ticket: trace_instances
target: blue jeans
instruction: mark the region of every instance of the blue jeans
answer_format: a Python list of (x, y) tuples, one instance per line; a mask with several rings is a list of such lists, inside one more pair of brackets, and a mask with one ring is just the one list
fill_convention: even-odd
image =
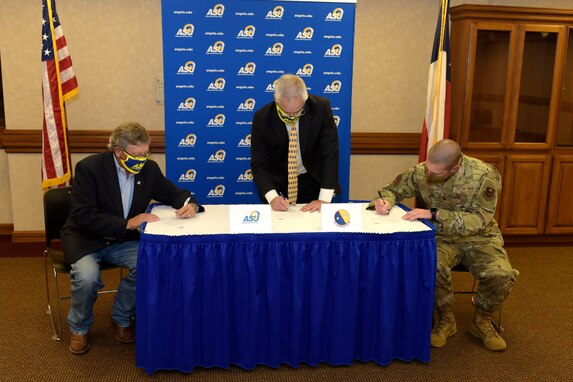
[(103, 261), (129, 269), (128, 275), (122, 279), (117, 292), (112, 309), (112, 318), (118, 326), (127, 327), (131, 325), (131, 317), (135, 315), (136, 292), (136, 267), (139, 241), (129, 241), (128, 242), (112, 244), (98, 251), (86, 255), (71, 265), (70, 279), (71, 283), (71, 305), (67, 320), (72, 333), (83, 335), (87, 334), (93, 322), (93, 308), (98, 296), (97, 291), (104, 287), (100, 277), (100, 262)]

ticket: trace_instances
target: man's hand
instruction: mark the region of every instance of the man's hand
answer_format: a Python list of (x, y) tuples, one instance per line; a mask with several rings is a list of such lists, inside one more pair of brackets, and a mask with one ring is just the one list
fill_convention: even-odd
[(188, 203), (176, 211), (176, 216), (179, 218), (186, 219), (191, 218), (195, 216), (197, 212), (197, 205), (194, 203)]
[(279, 195), (272, 199), (270, 204), (272, 209), (276, 211), (284, 211), (288, 210), (289, 206), (289, 202), (288, 199), (284, 198), (285, 197)]
[(158, 221), (159, 217), (153, 214), (149, 213), (142, 213), (128, 220), (128, 223), (126, 228), (127, 230), (131, 230), (138, 229), (140, 225), (144, 223), (145, 222), (151, 222)]
[(321, 210), (321, 205), (327, 203), (327, 202), (320, 200), (315, 200), (307, 204), (300, 209), (300, 211), (305, 212), (316, 212)]
[(431, 219), (431, 212), (430, 210), (422, 209), (414, 209), (412, 210), (407, 212), (402, 218), (404, 220), (413, 221), (419, 219)]
[(383, 199), (377, 199), (375, 205), (375, 209), (377, 214), (385, 215), (389, 215), (389, 210), (393, 207)]

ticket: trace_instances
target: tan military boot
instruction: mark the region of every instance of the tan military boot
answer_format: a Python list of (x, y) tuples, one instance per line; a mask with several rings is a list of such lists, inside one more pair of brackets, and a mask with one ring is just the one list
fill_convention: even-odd
[(474, 336), (482, 340), (482, 342), (486, 348), (495, 351), (503, 351), (507, 349), (506, 341), (501, 337), (493, 324), (491, 317), (492, 313), (483, 310), (477, 307), (475, 317), (470, 327), (470, 333)]
[(432, 329), (431, 338), (431, 347), (441, 347), (445, 345), (447, 338), (453, 336), (457, 331), (455, 317), (450, 305), (446, 305), (437, 308), (438, 318), (435, 323)]

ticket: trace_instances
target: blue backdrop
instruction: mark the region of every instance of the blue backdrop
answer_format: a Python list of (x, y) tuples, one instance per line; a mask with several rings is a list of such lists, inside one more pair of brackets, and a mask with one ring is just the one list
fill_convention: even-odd
[(250, 169), (250, 135), (254, 111), (273, 100), (274, 81), (284, 73), (297, 74), (305, 80), (310, 93), (326, 97), (330, 100), (339, 133), (340, 157), (339, 175), (343, 193), (335, 198), (336, 203), (348, 201), (349, 186), (351, 101), (355, 0), (343, 1), (277, 1), (265, 0), (205, 1), (174, 0), (162, 2), (164, 71), (165, 93), (165, 124), (167, 177), (180, 187), (191, 190), (199, 202), (206, 204), (244, 204), (261, 202)]

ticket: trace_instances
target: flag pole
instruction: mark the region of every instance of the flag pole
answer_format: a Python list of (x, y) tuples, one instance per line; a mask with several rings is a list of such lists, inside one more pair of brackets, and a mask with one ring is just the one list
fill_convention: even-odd
[(66, 106), (65, 102), (63, 103), (64, 117), (65, 121), (64, 126), (65, 131), (64, 132), (66, 150), (68, 165), (69, 174), (70, 174), (69, 184), (71, 187), (73, 180), (73, 168), (71, 158), (71, 151), (69, 141), (69, 133), (67, 117)]

